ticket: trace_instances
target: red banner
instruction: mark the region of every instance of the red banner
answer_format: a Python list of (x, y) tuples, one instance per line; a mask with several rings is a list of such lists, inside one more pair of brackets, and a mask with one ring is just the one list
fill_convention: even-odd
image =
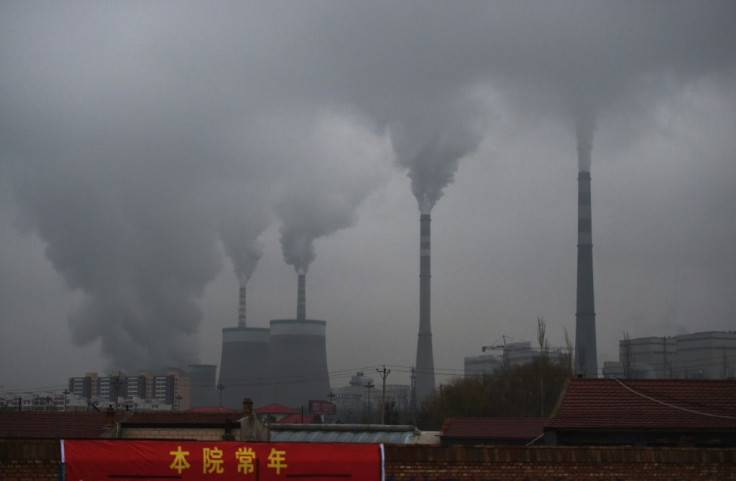
[(230, 480), (265, 481), (285, 480), (289, 478), (302, 478), (306, 481), (345, 478), (351, 481), (380, 481), (383, 470), (379, 444), (320, 443), (250, 443), (226, 441), (197, 442), (185, 441), (64, 440), (61, 446), (67, 481), (87, 481), (107, 479), (130, 481), (169, 479), (226, 481)]

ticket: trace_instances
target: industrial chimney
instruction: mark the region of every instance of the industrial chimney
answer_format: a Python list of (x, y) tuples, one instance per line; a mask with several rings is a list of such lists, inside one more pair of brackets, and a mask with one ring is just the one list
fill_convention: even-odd
[(591, 177), (588, 171), (580, 171), (578, 179), (578, 234), (577, 257), (577, 290), (576, 315), (575, 369), (576, 374), (583, 377), (596, 378), (598, 373), (597, 364), (596, 330), (595, 321), (592, 239), (591, 194)]
[(431, 300), (431, 291), (430, 244), (431, 240), (430, 231), (431, 218), (429, 212), (420, 214), (420, 286), (419, 298), (420, 318), (416, 359), (415, 398), (418, 405), (435, 389), (435, 379), (430, 314)]
[(303, 272), (299, 272), (298, 277), (298, 288), (297, 305), (297, 309), (296, 320), (306, 320), (306, 304), (305, 281), (305, 275)]
[(238, 327), (246, 327), (246, 289), (244, 285), (241, 285), (239, 291), (239, 299), (238, 322)]
[(224, 407), (239, 408), (246, 397), (250, 398), (258, 405), (264, 402), (263, 386), (267, 376), (269, 344), (269, 328), (246, 328), (246, 286), (241, 285), (239, 291), (238, 326), (222, 330), (223, 340), (218, 384), (221, 388), (221, 397)]

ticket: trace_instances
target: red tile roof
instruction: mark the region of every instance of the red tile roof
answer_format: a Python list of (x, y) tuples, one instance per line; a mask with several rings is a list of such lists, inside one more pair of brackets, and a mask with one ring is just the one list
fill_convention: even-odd
[(255, 409), (254, 412), (257, 414), (295, 414), (299, 413), (299, 410), (281, 405), (276, 403), (272, 403)]
[(562, 394), (560, 401), (547, 426), (549, 428), (576, 429), (686, 429), (692, 430), (721, 429), (736, 429), (736, 380), (630, 379), (623, 380), (609, 379), (571, 379)]
[(0, 438), (49, 439), (77, 439), (102, 437), (112, 426), (113, 419), (107, 417), (105, 413), (89, 412), (28, 412), (6, 411), (0, 413)]
[(301, 414), (292, 414), (278, 421), (279, 424), (312, 424), (313, 420), (311, 415), (306, 415), (302, 416)]
[(542, 434), (546, 418), (518, 418), (496, 417), (477, 417), (473, 418), (449, 418), (445, 420), (440, 432), (440, 438), (445, 439), (517, 439), (534, 439)]

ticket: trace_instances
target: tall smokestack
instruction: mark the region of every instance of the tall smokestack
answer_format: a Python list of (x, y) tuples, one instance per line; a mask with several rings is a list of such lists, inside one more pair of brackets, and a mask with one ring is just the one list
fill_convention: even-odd
[(596, 330), (595, 321), (592, 239), (591, 192), (591, 177), (589, 171), (580, 171), (578, 179), (578, 232), (577, 277), (576, 326), (575, 358), (576, 374), (591, 378), (596, 378), (598, 373), (597, 364)]
[(298, 273), (298, 287), (297, 310), (296, 319), (302, 321), (306, 319), (306, 305), (305, 282), (305, 273)]
[(244, 285), (241, 285), (239, 291), (239, 297), (238, 320), (238, 327), (246, 327), (246, 289)]
[(435, 388), (435, 381), (431, 327), (430, 317), (431, 297), (431, 268), (430, 245), (431, 239), (430, 230), (431, 218), (429, 213), (422, 213), (420, 217), (420, 316), (416, 361), (416, 379), (415, 386), (417, 403), (420, 404)]

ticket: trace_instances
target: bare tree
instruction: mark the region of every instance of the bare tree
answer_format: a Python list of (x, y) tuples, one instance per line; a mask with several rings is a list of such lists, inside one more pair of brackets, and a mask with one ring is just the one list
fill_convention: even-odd
[(538, 316), (537, 322), (538, 328), (538, 341), (540, 349), (540, 354), (542, 358), (546, 357), (548, 349), (548, 341), (546, 337), (546, 322), (542, 316)]
[(573, 376), (574, 360), (574, 346), (571, 340), (568, 332), (566, 328), (564, 330), (564, 337), (566, 353), (565, 358), (565, 364), (568, 371), (569, 376)]

